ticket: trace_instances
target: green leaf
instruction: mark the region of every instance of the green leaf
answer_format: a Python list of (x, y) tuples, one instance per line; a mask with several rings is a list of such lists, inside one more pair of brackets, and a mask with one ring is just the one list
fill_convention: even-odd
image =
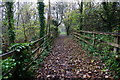
[(20, 49), (16, 49), (16, 51), (20, 52)]

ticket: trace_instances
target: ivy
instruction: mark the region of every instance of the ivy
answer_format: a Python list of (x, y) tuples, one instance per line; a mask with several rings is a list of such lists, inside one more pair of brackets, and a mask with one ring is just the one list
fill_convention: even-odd
[(6, 17), (5, 15), (6, 19), (6, 22), (8, 23), (3, 23), (8, 27), (8, 31), (9, 41), (10, 45), (12, 43), (14, 43), (15, 37), (14, 24), (14, 22), (13, 15), (14, 17), (13, 8), (14, 10), (13, 5), (15, 3), (11, 2), (7, 2), (5, 3), (6, 5)]
[(15, 69), (15, 71), (13, 73), (9, 72), (10, 73), (6, 75), (8, 76), (3, 76), (3, 79), (14, 79), (18, 80), (25, 79), (28, 75), (31, 79), (32, 75), (33, 74), (30, 74), (32, 71), (33, 70), (29, 71), (30, 70), (26, 71), (25, 68), (31, 61), (31, 56), (30, 56), (32, 52), (31, 53), (30, 47), (31, 43), (15, 43), (17, 44), (13, 44), (9, 49), (11, 50), (15, 50), (16, 52), (13, 56), (6, 59), (2, 61), (2, 66), (4, 75), (5, 73), (9, 73), (7, 72)]
[(32, 43), (15, 43), (17, 44), (13, 44), (10, 48), (10, 50), (16, 50), (18, 52), (22, 51), (24, 49), (29, 49), (31, 44)]
[(38, 10), (39, 16), (40, 28), (40, 37), (39, 35), (40, 38), (44, 36), (45, 30), (45, 22), (44, 18), (45, 20), (44, 13), (44, 3), (42, 2), (38, 2)]
[(12, 74), (10, 73), (5, 76), (4, 75), (14, 68), (16, 65), (15, 59), (10, 58), (6, 58), (8, 59), (2, 60), (2, 64), (1, 62), (2, 66), (3, 79), (7, 79), (12, 77)]

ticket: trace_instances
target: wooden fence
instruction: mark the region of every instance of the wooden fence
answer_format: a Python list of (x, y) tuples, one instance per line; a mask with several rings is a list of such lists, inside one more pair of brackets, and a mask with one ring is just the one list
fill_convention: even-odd
[[(43, 37), (35, 41), (32, 41), (30, 46), (32, 50), (31, 49), (32, 55), (31, 53), (32, 61), (31, 62), (27, 64), (27, 65), (24, 69), (24, 70), (28, 70), (34, 62), (35, 60), (39, 58), (42, 53), (43, 53), (46, 48), (48, 48), (48, 44), (47, 46), (44, 46), (45, 44), (49, 42), (50, 44), (53, 40), (54, 38), (55, 37), (50, 35), (52, 34), (48, 34)], [(4, 60), (8, 58), (13, 56), (13, 55), (21, 53), (22, 52), (19, 52), (15, 50), (11, 51), (10, 51), (6, 53), (1, 54), (0, 57), (2, 57), (2, 60)], [(9, 73), (13, 73), (16, 69), (16, 67), (14, 67), (14, 68), (6, 73), (3, 73), (3, 76), (5, 76), (9, 74)], [(39, 43), (42, 41), (44, 40), (44, 42), (40, 45)]]
[[(95, 31), (73, 31), (73, 35), (76, 38), (90, 45), (92, 45), (96, 47), (95, 42), (104, 43), (110, 46), (113, 46), (114, 47), (114, 52), (119, 53), (119, 50), (120, 50), (120, 33), (111, 33), (111, 32), (95, 32)], [(108, 42), (108, 41), (105, 41), (101, 39), (96, 39), (95, 37), (98, 35), (109, 35), (114, 37), (114, 42)], [(91, 34), (91, 35), (94, 35), (91, 37), (86, 36), (85, 34)], [(89, 40), (91, 40), (94, 41), (91, 43)], [(82, 38), (82, 37), (84, 37)], [(83, 38), (85, 38), (83, 39)]]

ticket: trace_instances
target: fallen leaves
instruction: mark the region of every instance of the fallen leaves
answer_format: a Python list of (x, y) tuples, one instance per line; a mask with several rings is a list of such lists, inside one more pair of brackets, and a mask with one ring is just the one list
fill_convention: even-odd
[(38, 78), (45, 77), (49, 78), (53, 77), (57, 77), (61, 78), (62, 76), (62, 79), (67, 78), (88, 78), (92, 79), (93, 78), (107, 78), (112, 77), (109, 70), (104, 70), (103, 68), (105, 64), (104, 64), (99, 60), (95, 60), (96, 57), (92, 57), (88, 56), (85, 52), (81, 50), (79, 45), (74, 41), (70, 38), (64, 36), (63, 38), (63, 35), (61, 39), (61, 37), (57, 39), (56, 40), (52, 51), (50, 55), (46, 58), (44, 63), (43, 68), (40, 68), (39, 72), (42, 74), (36, 77)]

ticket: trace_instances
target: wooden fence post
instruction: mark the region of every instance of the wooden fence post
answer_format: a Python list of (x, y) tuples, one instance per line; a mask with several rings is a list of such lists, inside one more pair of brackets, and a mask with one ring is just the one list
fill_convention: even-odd
[[(115, 36), (114, 42), (120, 45), (120, 36)], [(114, 53), (120, 54), (120, 49), (116, 47), (114, 47)], [(120, 33), (120, 31), (117, 32)]]
[(95, 34), (93, 32), (93, 39), (94, 37), (93, 44), (94, 46), (95, 44)]

